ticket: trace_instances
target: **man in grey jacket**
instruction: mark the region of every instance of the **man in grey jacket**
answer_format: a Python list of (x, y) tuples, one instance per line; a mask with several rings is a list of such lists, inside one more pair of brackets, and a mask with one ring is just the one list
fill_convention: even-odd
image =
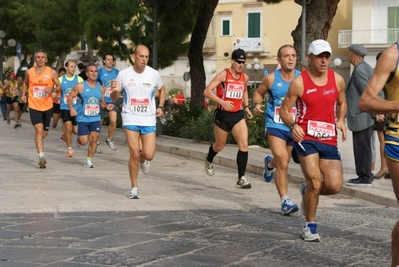
[(347, 120), (348, 128), (352, 131), (354, 158), (357, 178), (349, 179), (346, 183), (346, 185), (357, 186), (368, 186), (372, 184), (373, 180), (373, 175), (371, 171), (372, 155), (371, 144), (371, 140), (374, 128), (375, 119), (373, 114), (361, 112), (358, 106), (360, 97), (371, 77), (373, 72), (372, 67), (364, 61), (364, 57), (368, 54), (366, 48), (360, 44), (354, 44), (349, 47), (348, 55), (349, 61), (354, 67), (351, 77), (345, 92), (347, 104)]

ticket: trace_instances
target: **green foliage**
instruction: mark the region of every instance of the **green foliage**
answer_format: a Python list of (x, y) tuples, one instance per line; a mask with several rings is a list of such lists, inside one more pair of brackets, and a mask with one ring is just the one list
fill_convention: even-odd
[(182, 89), (178, 88), (173, 88), (168, 91), (168, 95), (174, 95), (172, 94), (177, 95), (178, 93), (178, 91), (184, 91)]
[(5, 67), (3, 70), (3, 80), (6, 79), (8, 80), (9, 78), (10, 73), (13, 72), (14, 72), (12, 67)]
[(265, 137), (265, 120), (264, 115), (260, 115), (262, 116), (253, 116), (252, 120), (247, 120), (248, 127), (249, 131), (249, 135), (248, 140), (249, 145), (258, 145), (265, 148), (268, 148), (268, 142), (266, 138)]
[(142, 43), (146, 44), (146, 42), (142, 42), (144, 34), (142, 30), (145, 20), (146, 11), (139, 0), (86, 0), (79, 3), (79, 18), (84, 27), (85, 38), (88, 44), (94, 49), (98, 50), (98, 54), (102, 55), (106, 53), (111, 53), (118, 56), (123, 59), (128, 59), (132, 51), (133, 45), (130, 41), (137, 43)]
[[(69, 53), (79, 40), (84, 30), (78, 20), (78, 6), (76, 1), (68, 0), (59, 1), (43, 0), (17, 0), (11, 2), (12, 8), (8, 9), (6, 16), (10, 18), (9, 22), (5, 30), (8, 36), (14, 38), (16, 42), (22, 44), (22, 54), (31, 54), (36, 50), (41, 48), (46, 50), (49, 64), (55, 61), (56, 57), (63, 53)], [(12, 49), (14, 55), (16, 49)], [(1, 20), (5, 21), (3, 16)]]

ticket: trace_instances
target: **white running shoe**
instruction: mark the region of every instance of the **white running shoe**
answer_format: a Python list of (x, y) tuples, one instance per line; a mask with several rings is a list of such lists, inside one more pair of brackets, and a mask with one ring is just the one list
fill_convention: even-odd
[(97, 154), (101, 154), (102, 152), (99, 141), (97, 144), (96, 152)]
[(112, 139), (108, 141), (107, 137), (105, 140), (106, 145), (107, 144), (109, 148), (115, 151), (116, 149), (115, 145), (114, 144), (113, 139)]
[(304, 241), (309, 242), (320, 242), (320, 237), (318, 233), (317, 232), (317, 223), (308, 223), (308, 224), (304, 226), (301, 235), (301, 237)]
[(139, 188), (136, 187), (132, 188), (129, 192), (128, 197), (131, 199), (138, 199), (140, 198), (138, 193), (138, 189)]
[(84, 167), (89, 168), (94, 168), (94, 165), (93, 165), (91, 160), (86, 160), (85, 165), (84, 163)]
[(143, 163), (139, 162), (140, 167), (141, 171), (145, 174), (148, 174), (150, 167), (150, 162), (146, 160)]
[(213, 164), (214, 163), (208, 162), (207, 157), (208, 157), (208, 153), (204, 155), (204, 159), (205, 169), (206, 173), (210, 176), (213, 176), (214, 175), (214, 171)]

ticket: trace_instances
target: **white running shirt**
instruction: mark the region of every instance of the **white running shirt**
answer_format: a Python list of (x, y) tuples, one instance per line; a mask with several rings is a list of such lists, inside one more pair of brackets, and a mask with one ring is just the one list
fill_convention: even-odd
[(156, 112), (155, 91), (164, 86), (158, 71), (148, 66), (147, 65), (142, 73), (136, 73), (132, 66), (119, 72), (119, 73), (116, 79), (120, 85), (124, 100), (123, 103), (122, 114), (121, 112), (123, 125), (146, 126), (156, 126)]

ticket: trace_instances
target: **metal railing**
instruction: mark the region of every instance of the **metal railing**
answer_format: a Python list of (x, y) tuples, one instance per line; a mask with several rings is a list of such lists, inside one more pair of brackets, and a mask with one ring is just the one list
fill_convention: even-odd
[(381, 47), (388, 46), (394, 43), (399, 40), (399, 28), (395, 28), (391, 29), (381, 29), (359, 30), (340, 30), (338, 34), (338, 46), (342, 48), (342, 47), (346, 47), (352, 45), (350, 44), (358, 43), (362, 44), (366, 46), (376, 46)]

